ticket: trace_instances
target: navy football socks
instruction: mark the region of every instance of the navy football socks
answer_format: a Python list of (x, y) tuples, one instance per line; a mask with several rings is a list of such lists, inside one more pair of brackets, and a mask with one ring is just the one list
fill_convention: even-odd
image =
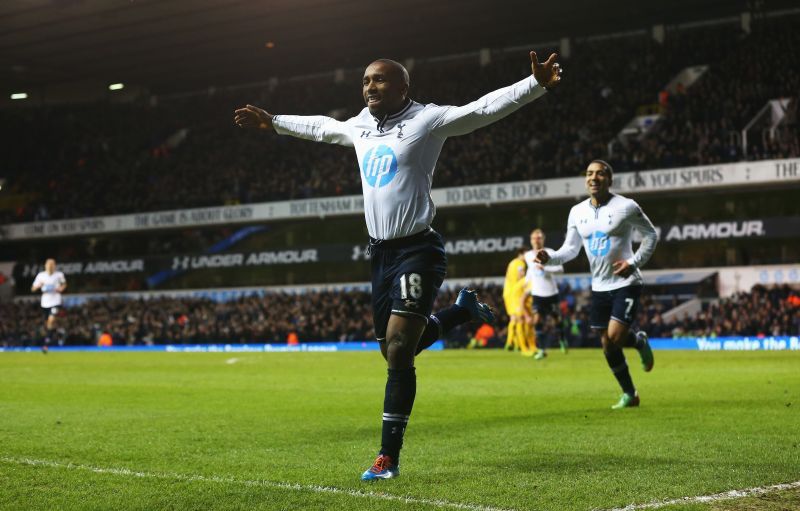
[(395, 462), (399, 462), (399, 456), (403, 443), (403, 438), (413, 405), (416, 392), (416, 380), (415, 367), (404, 369), (388, 369), (388, 376), (386, 385), (382, 428), (381, 453), (392, 457)]

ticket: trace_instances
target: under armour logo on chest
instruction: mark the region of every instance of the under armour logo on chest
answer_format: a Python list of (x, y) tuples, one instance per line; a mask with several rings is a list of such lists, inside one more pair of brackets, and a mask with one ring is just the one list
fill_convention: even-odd
[(405, 126), (405, 123), (400, 123), (402, 124), (398, 124), (397, 126), (399, 129), (397, 136), (398, 139), (403, 137), (403, 131), (402, 131)]

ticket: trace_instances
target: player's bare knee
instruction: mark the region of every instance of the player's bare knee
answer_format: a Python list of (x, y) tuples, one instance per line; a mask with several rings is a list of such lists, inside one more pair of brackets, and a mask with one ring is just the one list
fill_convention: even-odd
[(622, 345), (622, 336), (621, 336), (617, 333), (615, 333), (609, 332), (606, 337), (608, 345), (612, 345), (614, 346), (621, 347)]
[(408, 349), (409, 339), (405, 333), (401, 331), (397, 331), (392, 333), (387, 339), (386, 343), (387, 345), (387, 349), (389, 353), (393, 352), (406, 350)]
[(616, 347), (616, 343), (614, 343), (612, 339), (609, 335), (608, 331), (603, 331), (601, 334), (601, 344), (605, 353), (610, 349), (614, 349)]
[(412, 346), (409, 338), (404, 332), (396, 332), (387, 337), (386, 346), (386, 359), (390, 367), (395, 369), (413, 366), (415, 351), (415, 346)]
[(607, 331), (608, 339), (614, 344), (620, 347), (622, 347), (628, 335), (629, 330), (628, 326), (623, 324), (612, 321)]

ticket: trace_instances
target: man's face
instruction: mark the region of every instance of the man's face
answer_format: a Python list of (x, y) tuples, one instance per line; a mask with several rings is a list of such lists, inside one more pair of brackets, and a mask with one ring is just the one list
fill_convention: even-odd
[(376, 117), (380, 118), (387, 114), (393, 113), (399, 110), (404, 103), (408, 89), (404, 79), (402, 71), (395, 66), (385, 62), (376, 61), (369, 65), (365, 70), (362, 83), (362, 91), (365, 102), (371, 114)]
[(530, 241), (533, 248), (538, 250), (544, 247), (544, 237), (543, 233), (536, 231), (538, 232), (533, 232), (530, 236)]
[(585, 181), (587, 189), (591, 195), (605, 195), (609, 190), (611, 183), (611, 177), (605, 167), (605, 166), (600, 163), (595, 162), (590, 164), (587, 168), (585, 176)]
[(54, 259), (47, 259), (45, 263), (45, 269), (48, 273), (52, 273), (55, 271), (56, 267), (56, 263)]

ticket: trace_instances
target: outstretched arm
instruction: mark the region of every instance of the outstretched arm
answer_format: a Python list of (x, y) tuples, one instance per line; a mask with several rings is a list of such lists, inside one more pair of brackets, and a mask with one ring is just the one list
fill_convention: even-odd
[(582, 240), (571, 214), (568, 221), (568, 227), (564, 243), (558, 250), (552, 253), (545, 249), (539, 250), (536, 255), (535, 262), (542, 265), (559, 265), (568, 262), (577, 257), (580, 252)]
[(274, 129), (276, 133), (289, 135), (308, 140), (349, 146), (353, 145), (349, 130), (346, 124), (329, 117), (323, 116), (274, 115), (253, 105), (248, 105), (236, 110), (234, 121), (241, 128)]
[(532, 75), (510, 86), (492, 92), (466, 105), (458, 107), (450, 106), (437, 108), (431, 125), (432, 132), (441, 137), (457, 136), (469, 133), (503, 118), (544, 94), (545, 91), (560, 84), (562, 69), (556, 61), (556, 53), (550, 55), (546, 62), (540, 64), (535, 50), (530, 52)]

